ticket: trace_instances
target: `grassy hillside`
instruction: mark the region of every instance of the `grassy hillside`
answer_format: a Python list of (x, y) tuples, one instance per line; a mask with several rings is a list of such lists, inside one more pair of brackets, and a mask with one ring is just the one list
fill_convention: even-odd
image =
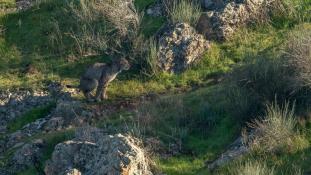
[[(292, 1), (297, 9), (296, 15), (281, 14), (273, 15), (268, 22), (253, 24), (240, 28), (229, 41), (221, 42), (211, 41), (211, 47), (203, 56), (201, 61), (180, 74), (172, 74), (160, 72), (154, 76), (143, 71), (136, 64), (129, 72), (122, 72), (109, 88), (108, 93), (111, 99), (102, 104), (113, 106), (115, 102), (129, 99), (133, 100), (143, 95), (157, 95), (156, 100), (143, 103), (135, 112), (120, 110), (95, 124), (99, 127), (111, 126), (121, 131), (126, 126), (134, 136), (143, 138), (152, 137), (159, 138), (164, 144), (165, 149), (171, 145), (178, 145), (180, 149), (172, 156), (152, 155), (156, 169), (170, 175), (223, 174), (233, 174), (242, 171), (255, 171), (251, 168), (265, 169), (276, 174), (298, 174), (302, 172), (311, 172), (311, 123), (309, 101), (310, 91), (304, 87), (292, 93), (284, 92), (288, 83), (284, 83), (282, 76), (293, 70), (286, 69), (279, 72), (279, 67), (271, 63), (282, 63), (290, 36), (294, 33), (311, 30), (310, 16), (311, 2), (307, 0)], [(76, 52), (77, 45), (69, 32), (80, 30), (75, 26), (81, 24), (76, 22), (70, 11), (70, 7), (66, 1), (47, 1), (26, 11), (0, 15), (0, 90), (21, 88), (38, 89), (44, 88), (52, 81), (58, 81), (65, 85), (78, 83), (79, 77), (87, 66), (95, 62), (109, 62), (114, 58), (107, 53), (83, 54)], [(211, 172), (205, 167), (205, 162), (214, 160), (240, 135), (243, 128), (248, 128), (247, 124), (257, 118), (265, 115), (265, 105), (277, 100), (281, 104), (287, 101), (291, 104), (296, 104), (294, 133), (303, 136), (301, 142), (310, 144), (296, 151), (273, 152), (265, 153), (253, 151), (240, 159)], [(146, 40), (152, 38), (159, 28), (167, 22), (166, 17), (151, 17), (143, 14), (139, 31), (139, 35)], [(44, 138), (49, 145), (45, 151), (42, 166), (51, 155), (53, 148), (57, 143), (72, 137), (72, 130), (53, 133), (45, 136), (39, 134), (31, 137), (27, 142), (37, 138)], [(17, 130), (27, 123), (44, 116), (55, 106), (52, 104), (44, 107), (32, 110), (16, 122), (12, 122), (9, 127), (11, 131)], [(154, 0), (135, 0), (135, 6), (142, 13), (146, 7), (154, 2)], [(13, 7), (15, 2), (8, 0), (0, 1), (0, 6)], [(2, 166), (15, 150), (9, 150), (0, 162)], [(39, 173), (34, 169), (30, 169), (20, 174), (34, 174)], [(139, 57), (132, 57), (132, 61), (135, 65)], [(243, 84), (244, 79), (251, 81)]]

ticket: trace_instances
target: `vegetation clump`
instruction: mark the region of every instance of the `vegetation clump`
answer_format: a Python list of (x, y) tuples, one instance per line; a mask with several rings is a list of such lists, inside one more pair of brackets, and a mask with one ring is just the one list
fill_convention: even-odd
[(268, 105), (265, 117), (261, 119), (254, 121), (251, 125), (253, 129), (254, 127), (255, 137), (251, 144), (252, 150), (267, 153), (293, 152), (301, 150), (308, 147), (308, 142), (303, 136), (298, 133), (296, 129), (297, 125), (297, 120), (294, 115), (294, 107), (290, 108), (287, 102), (282, 108), (275, 103), (274, 104)]
[(165, 0), (164, 3), (165, 4), (167, 13), (170, 20), (173, 24), (181, 22), (187, 23), (193, 25), (191, 26), (195, 26), (197, 23), (201, 14), (201, 8), (199, 3), (195, 1), (187, 0), (175, 0), (173, 1), (169, 0)]

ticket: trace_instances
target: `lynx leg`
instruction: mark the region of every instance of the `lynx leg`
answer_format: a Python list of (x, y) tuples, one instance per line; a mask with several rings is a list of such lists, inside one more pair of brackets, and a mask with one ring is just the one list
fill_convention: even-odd
[(92, 99), (92, 96), (90, 92), (83, 91), (83, 93), (86, 99), (89, 101)]
[(103, 92), (104, 85), (101, 80), (98, 84), (98, 86), (96, 90), (95, 100), (97, 101), (101, 101), (101, 97)]
[(108, 99), (107, 92), (108, 85), (105, 85), (103, 88), (102, 95), (101, 93), (101, 98), (102, 100), (107, 99)]

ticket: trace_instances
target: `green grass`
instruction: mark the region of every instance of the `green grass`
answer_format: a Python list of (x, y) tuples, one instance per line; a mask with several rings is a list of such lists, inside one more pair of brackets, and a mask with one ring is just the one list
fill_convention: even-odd
[(160, 169), (165, 173), (171, 175), (178, 175), (182, 174), (184, 175), (211, 174), (205, 167), (205, 162), (214, 160), (226, 147), (229, 144), (234, 140), (237, 135), (238, 131), (237, 125), (234, 121), (230, 121), (230, 118), (226, 117), (220, 123), (216, 125), (214, 129), (211, 130), (210, 134), (204, 137), (193, 134), (188, 136), (185, 140), (185, 150), (189, 150), (195, 155), (187, 155), (187, 154), (179, 156), (175, 156), (167, 159), (159, 159), (157, 162)]
[(20, 129), (27, 124), (35, 121), (36, 120), (41, 118), (44, 117), (49, 114), (51, 110), (55, 107), (55, 103), (54, 102), (49, 104), (48, 105), (35, 108), (34, 108), (27, 112), (23, 115), (22, 116), (17, 118), (17, 119), (10, 122), (7, 127), (9, 132), (14, 132)]
[(158, 100), (144, 105), (140, 109), (138, 121), (141, 121), (134, 126), (140, 126), (143, 137), (151, 136), (160, 138), (167, 147), (171, 143), (175, 143), (176, 139), (181, 142), (182, 154), (167, 158), (156, 157), (157, 167), (166, 174), (175, 175), (179, 174), (192, 175), (209, 173), (204, 166), (204, 162), (214, 160), (226, 147), (230, 143), (238, 136), (240, 127), (239, 121), (230, 117), (230, 113), (223, 109), (227, 108), (228, 102), (221, 92), (220, 87), (216, 85), (208, 88), (204, 88), (191, 92), (173, 95), (169, 95), (162, 97)]
[(135, 5), (139, 11), (143, 11), (147, 6), (152, 4), (156, 2), (155, 0), (135, 0)]

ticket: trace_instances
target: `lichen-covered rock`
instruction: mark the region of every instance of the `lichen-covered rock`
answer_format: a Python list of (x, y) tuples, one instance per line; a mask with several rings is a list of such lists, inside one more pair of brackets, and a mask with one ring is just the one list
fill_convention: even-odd
[(237, 28), (252, 21), (255, 18), (260, 16), (263, 8), (267, 8), (267, 1), (263, 0), (206, 0), (205, 3), (207, 8), (212, 10), (202, 13), (197, 25), (197, 30), (202, 34), (208, 39), (223, 40), (230, 38)]
[(202, 35), (196, 33), (195, 29), (188, 24), (184, 23), (178, 23), (172, 26), (168, 26), (164, 31), (163, 34), (160, 34), (159, 44), (159, 48), (158, 63), (160, 68), (165, 71), (170, 72), (178, 73), (183, 71), (193, 63), (198, 60), (203, 53), (209, 48), (209, 42), (205, 40)]
[(41, 149), (43, 148), (44, 144), (43, 140), (39, 139), (32, 142), (33, 143), (26, 144), (16, 151), (13, 156), (10, 162), (10, 169), (14, 170), (15, 171), (20, 171), (26, 169), (30, 167), (38, 167), (40, 162), (39, 161), (42, 155), (42, 151)]
[(18, 90), (12, 91), (8, 90), (6, 91), (1, 91), (0, 94), (0, 133), (5, 133), (7, 130), (7, 123), (21, 116), (26, 112), (35, 107), (42, 106), (49, 104), (53, 99), (49, 94), (49, 93), (45, 91), (41, 91), (33, 92), (26, 90)]
[(106, 174), (117, 175), (145, 175), (152, 174), (149, 169), (143, 150), (136, 145), (136, 140), (131, 137), (119, 134), (115, 135), (106, 135), (101, 130), (94, 128), (88, 128), (76, 135), (76, 138), (59, 144), (55, 147), (51, 160), (49, 160), (45, 168), (45, 173), (48, 175), (66, 174), (66, 172), (75, 171), (76, 174), (83, 174), (102, 175)]
[(70, 169), (66, 171), (65, 174), (66, 175), (82, 175), (82, 174), (79, 170), (75, 169)]
[(26, 10), (30, 8), (31, 8), (35, 1), (33, 0), (16, 0), (16, 4), (17, 10), (21, 11)]
[(0, 142), (0, 156), (8, 149), (12, 148), (16, 148), (22, 145), (24, 140), (36, 134), (40, 133), (44, 133), (62, 130), (67, 129), (74, 127), (80, 127), (89, 124), (93, 119), (93, 113), (84, 108), (84, 107), (80, 102), (76, 101), (59, 101), (57, 107), (48, 115), (43, 118), (37, 119), (36, 121), (26, 124), (24, 127), (17, 131), (6, 135), (4, 137)]

